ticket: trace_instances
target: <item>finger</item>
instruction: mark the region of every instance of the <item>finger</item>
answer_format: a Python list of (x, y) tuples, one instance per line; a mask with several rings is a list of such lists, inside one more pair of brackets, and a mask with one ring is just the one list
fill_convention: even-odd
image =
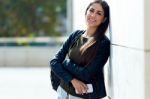
[(78, 90), (77, 88), (78, 94), (82, 94), (82, 88), (78, 88)]
[(83, 86), (82, 85), (81, 90), (83, 94), (86, 93), (87, 90), (83, 87), (85, 86)]
[(82, 86), (82, 90), (85, 94), (87, 92), (88, 88), (86, 84), (83, 84)]
[(80, 94), (82, 95), (87, 92), (85, 90), (82, 86), (80, 90), (82, 92)]

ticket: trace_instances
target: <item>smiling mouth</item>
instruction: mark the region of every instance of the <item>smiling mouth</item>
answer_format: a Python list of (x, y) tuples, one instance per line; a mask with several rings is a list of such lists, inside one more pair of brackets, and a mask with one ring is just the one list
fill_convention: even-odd
[(97, 21), (93, 19), (88, 19), (88, 22), (93, 23), (95, 23)]

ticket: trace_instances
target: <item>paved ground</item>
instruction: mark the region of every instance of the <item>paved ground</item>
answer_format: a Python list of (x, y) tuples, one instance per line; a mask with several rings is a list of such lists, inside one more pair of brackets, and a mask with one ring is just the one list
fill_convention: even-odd
[(0, 68), (0, 99), (57, 99), (57, 96), (56, 92), (51, 89), (49, 77), (49, 68)]
[[(52, 90), (51, 85), (50, 79), (49, 77), (49, 73), (50, 69), (48, 68), (30, 68), (32, 67), (25, 68), (21, 67), (23, 68), (2, 68), (1, 66), (0, 71), (0, 99), (57, 99), (57, 94), (56, 92)], [(107, 98), (102, 98), (105, 99), (109, 99)]]

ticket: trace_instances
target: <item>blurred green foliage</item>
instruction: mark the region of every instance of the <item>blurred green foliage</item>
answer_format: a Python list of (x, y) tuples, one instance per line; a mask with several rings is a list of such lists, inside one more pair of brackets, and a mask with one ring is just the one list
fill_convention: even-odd
[(27, 36), (31, 37), (44, 36), (60, 36), (62, 31), (59, 30), (58, 27), (59, 29), (61, 25), (59, 24), (62, 24), (61, 18), (66, 18), (66, 0), (0, 0), (0, 37), (22, 37)]

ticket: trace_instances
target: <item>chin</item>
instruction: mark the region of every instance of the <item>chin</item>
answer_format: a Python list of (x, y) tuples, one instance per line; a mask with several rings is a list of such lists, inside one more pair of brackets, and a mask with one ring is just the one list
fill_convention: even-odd
[(92, 24), (87, 24), (88, 27), (98, 27), (98, 25)]

